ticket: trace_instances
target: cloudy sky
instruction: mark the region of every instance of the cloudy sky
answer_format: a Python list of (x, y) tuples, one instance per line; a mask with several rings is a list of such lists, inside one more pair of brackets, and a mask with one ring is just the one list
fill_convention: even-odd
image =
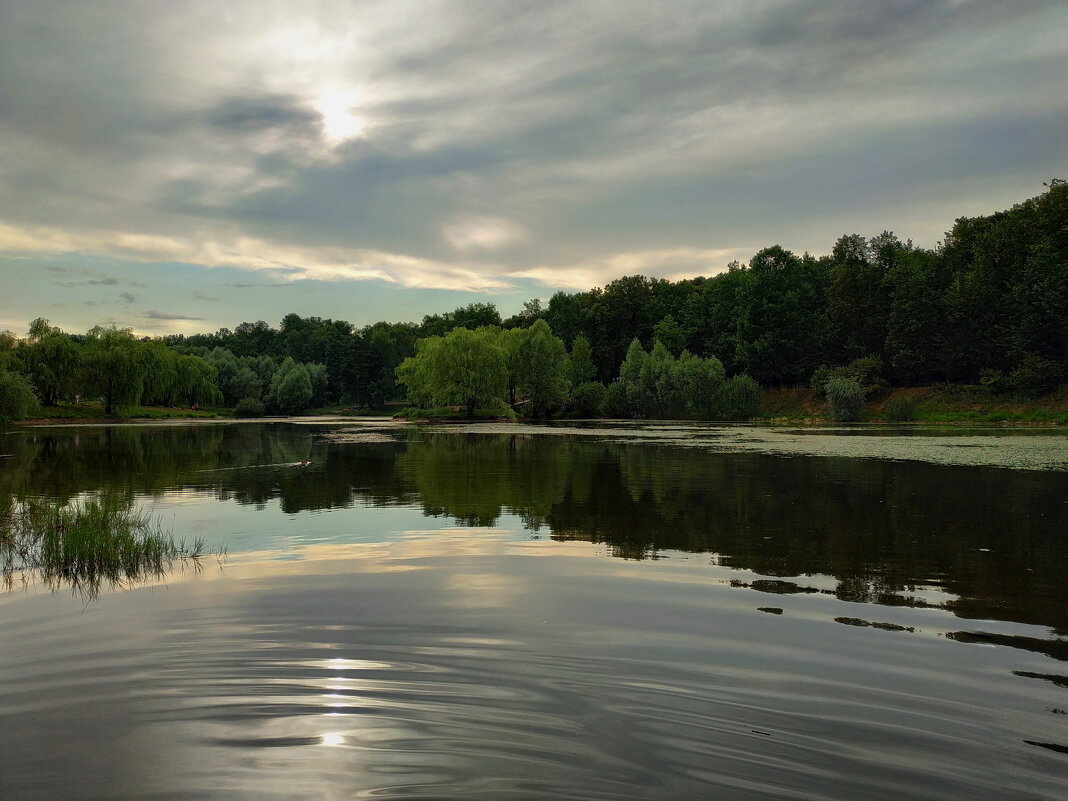
[(287, 311), (354, 321), (411, 320), (473, 301), (495, 301), (505, 316), (559, 289), (585, 289), (633, 272), (672, 278), (713, 273), (769, 244), (826, 254), (840, 234), (894, 232), (933, 247), (957, 216), (991, 212), (1041, 192), (1043, 179), (1068, 176), (1068, 3), (1063, 0), (606, 0), (309, 2), (0, 0), (0, 300), (0, 327), (24, 332), (30, 319), (43, 315), (70, 332), (109, 322), (145, 333), (210, 330), (252, 319), (277, 323)]

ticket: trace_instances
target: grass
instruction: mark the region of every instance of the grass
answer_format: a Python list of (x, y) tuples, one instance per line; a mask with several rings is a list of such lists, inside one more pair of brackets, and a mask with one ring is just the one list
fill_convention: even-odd
[(184, 542), (175, 542), (147, 512), (129, 509), (114, 499), (103, 498), (64, 504), (42, 500), (9, 503), (6, 509), (0, 510), (0, 570), (6, 583), (11, 586), (16, 575), (37, 574), (51, 587), (70, 586), (75, 593), (92, 599), (104, 585), (120, 587), (163, 576), (176, 560), (191, 561), (196, 567), (205, 552), (203, 540), (197, 540), (188, 548)]
[(187, 408), (179, 408), (152, 406), (135, 406), (116, 410), (112, 416), (105, 415), (103, 405), (98, 402), (83, 402), (78, 405), (61, 403), (55, 406), (42, 406), (38, 419), (73, 421), (115, 419), (162, 419), (217, 418), (227, 410), (214, 408), (194, 411)]
[[(1068, 385), (1037, 400), (992, 394), (986, 387), (944, 384), (935, 386), (891, 389), (880, 392), (866, 399), (863, 421), (881, 423), (950, 424), (1068, 425)], [(769, 390), (762, 401), (761, 416), (774, 422), (792, 423), (803, 422), (831, 422), (830, 410), (825, 399), (808, 388), (781, 388)]]

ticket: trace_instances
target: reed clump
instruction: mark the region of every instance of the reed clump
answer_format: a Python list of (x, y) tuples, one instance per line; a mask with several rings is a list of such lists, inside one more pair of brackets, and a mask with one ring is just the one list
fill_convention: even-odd
[(148, 512), (131, 508), (116, 498), (97, 498), (63, 504), (46, 500), (9, 501), (0, 511), (0, 569), (9, 585), (15, 575), (34, 573), (54, 588), (67, 584), (75, 591), (95, 597), (102, 585), (124, 586), (164, 575), (176, 560), (191, 561), (196, 567), (205, 552), (205, 543), (199, 539), (190, 546), (174, 540)]

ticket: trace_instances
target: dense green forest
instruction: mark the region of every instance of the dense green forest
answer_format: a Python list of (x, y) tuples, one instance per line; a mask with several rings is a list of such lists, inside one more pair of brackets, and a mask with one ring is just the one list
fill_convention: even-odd
[(887, 231), (872, 237), (843, 235), (828, 256), (797, 255), (779, 246), (762, 249), (745, 265), (735, 262), (719, 275), (676, 281), (628, 276), (582, 293), (557, 292), (546, 305), (532, 299), (520, 314), (503, 320), (492, 303), (476, 303), (415, 322), (380, 322), (360, 328), (345, 321), (287, 315), (276, 329), (261, 320), (207, 334), (139, 339), (127, 331), (97, 327), (83, 335), (66, 334), (38, 318), (25, 339), (0, 334), (0, 417), (26, 417), (38, 403), (100, 398), (107, 412), (137, 404), (240, 406), (242, 413), (291, 412), (332, 403), (369, 408), (406, 395), (416, 406), (455, 405), (469, 409), (520, 404), (536, 417), (560, 411), (635, 416), (739, 417), (752, 414), (754, 387), (809, 385), (840, 396), (843, 418), (860, 395), (878, 385), (909, 386), (942, 382), (983, 385), (991, 391), (1033, 397), (1057, 387), (1068, 371), (1068, 183), (1053, 179), (1041, 195), (993, 215), (958, 219), (937, 249), (921, 249)]

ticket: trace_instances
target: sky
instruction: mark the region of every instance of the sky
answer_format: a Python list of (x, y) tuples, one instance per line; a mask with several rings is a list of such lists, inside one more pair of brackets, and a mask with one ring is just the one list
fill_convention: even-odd
[(957, 217), (990, 213), (1041, 193), (1043, 180), (1068, 177), (1068, 7), (1066, 0), (600, 0), (240, 1), (0, 0), (0, 328), (22, 334), (38, 315), (73, 333), (111, 324), (148, 335), (210, 331), (260, 319), (276, 325), (289, 311), (352, 322), (415, 320), (473, 302), (494, 302), (506, 317), (531, 298), (591, 288), (631, 273), (673, 279), (716, 273), (772, 244), (823, 255), (842, 234), (891, 232), (933, 248)]

